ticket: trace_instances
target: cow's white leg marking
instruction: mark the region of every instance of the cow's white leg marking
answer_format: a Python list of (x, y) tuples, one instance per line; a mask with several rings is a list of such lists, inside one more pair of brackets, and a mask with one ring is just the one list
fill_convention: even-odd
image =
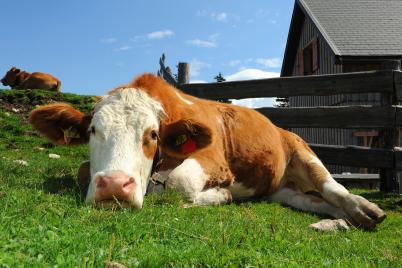
[[(311, 167), (320, 167), (316, 169), (320, 175), (312, 178), (317, 185), (317, 188), (321, 188), (321, 194), (324, 200), (325, 200), (333, 206), (342, 210), (348, 220), (357, 226), (362, 226), (365, 228), (371, 229), (375, 227), (376, 223), (380, 222), (385, 218), (385, 214), (379, 207), (360, 196), (350, 194), (348, 190), (340, 184), (335, 181), (319, 159), (311, 154), (306, 160), (305, 163)], [(314, 174), (307, 174), (307, 176), (311, 176)]]
[(189, 158), (184, 161), (177, 167), (171, 171), (166, 182), (166, 188), (175, 188), (179, 190), (189, 201), (194, 202), (197, 195), (199, 193), (204, 189), (205, 184), (209, 177), (205, 172), (197, 160)]
[(313, 166), (315, 165), (320, 167), (323, 172), (325, 173), (324, 178), (316, 178), (323, 182), (321, 194), (326, 201), (337, 207), (342, 207), (343, 201), (349, 194), (348, 190), (343, 186), (334, 180), (329, 172), (325, 167), (321, 161), (314, 155), (310, 155), (310, 159), (307, 160), (307, 164)]
[(345, 218), (345, 214), (342, 209), (333, 206), (324, 200), (314, 196), (302, 193), (286, 187), (283, 187), (269, 197), (269, 200), (273, 202), (277, 202), (285, 204), (297, 209), (308, 211), (316, 213), (329, 215), (335, 218)]
[(241, 199), (248, 198), (254, 196), (255, 192), (255, 189), (245, 187), (242, 183), (236, 182), (234, 182), (229, 188), (230, 191), (234, 199)]
[(201, 205), (216, 205), (225, 204), (231, 201), (231, 194), (229, 190), (228, 189), (216, 187), (217, 188), (211, 188), (201, 192), (197, 194), (197, 195), (194, 201), (194, 204)]
[(187, 159), (180, 165), (171, 171), (166, 182), (166, 188), (176, 188), (191, 202), (198, 205), (213, 205), (226, 203), (231, 201), (231, 196), (230, 192), (226, 189), (221, 188), (217, 187), (204, 190), (204, 186), (209, 178), (209, 175), (205, 173), (202, 167), (197, 160), (189, 158)]

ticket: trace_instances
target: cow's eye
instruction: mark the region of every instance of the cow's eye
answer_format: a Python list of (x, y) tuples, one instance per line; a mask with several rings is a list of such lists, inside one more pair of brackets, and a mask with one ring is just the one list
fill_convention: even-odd
[(158, 138), (158, 133), (154, 130), (152, 130), (151, 133), (151, 137), (153, 140), (157, 140)]
[(94, 135), (96, 133), (95, 128), (93, 125), (90, 129), (90, 133)]

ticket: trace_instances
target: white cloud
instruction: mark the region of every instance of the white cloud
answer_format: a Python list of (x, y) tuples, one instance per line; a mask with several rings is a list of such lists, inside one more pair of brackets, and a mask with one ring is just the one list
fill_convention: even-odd
[(241, 64), (241, 60), (232, 60), (228, 62), (227, 65), (231, 67), (237, 66), (237, 65)]
[[(274, 72), (267, 72), (262, 70), (249, 68), (250, 69), (243, 69), (238, 72), (231, 75), (225, 76), (226, 80), (227, 81), (250, 80), (257, 79), (270, 78), (279, 77), (281, 74)], [(273, 107), (276, 103), (274, 98), (248, 98), (250, 99), (232, 100), (232, 103), (238, 105), (251, 108), (269, 107)]]
[(271, 12), (268, 10), (261, 9), (257, 10), (257, 11), (255, 15), (258, 18), (265, 18), (271, 15)]
[(207, 40), (198, 39), (187, 40), (186, 43), (192, 45), (205, 48), (215, 48), (218, 46), (217, 41), (218, 38), (220, 34), (218, 33), (214, 33), (216, 34), (209, 35)]
[(201, 17), (207, 16), (208, 14), (209, 13), (205, 10), (197, 10), (196, 15), (196, 16)]
[(211, 67), (212, 66), (208, 63), (203, 62), (196, 59), (193, 59), (190, 63), (190, 72), (191, 76), (198, 76), (200, 73), (202, 69)]
[(133, 48), (131, 46), (125, 45), (126, 46), (122, 46), (120, 47), (115, 49), (115, 51), (125, 51), (130, 50)]
[(217, 47), (217, 43), (213, 41), (209, 41), (198, 39), (194, 39), (190, 40), (187, 40), (186, 43), (189, 44), (200, 47), (209, 48), (213, 48)]
[(170, 37), (174, 35), (174, 32), (170, 30), (162, 30), (160, 31), (156, 31), (146, 34), (146, 38), (151, 40), (156, 39), (162, 39)]
[(163, 39), (171, 37), (175, 35), (174, 31), (167, 29), (168, 30), (163, 30), (151, 32), (144, 35), (137, 35), (130, 39), (131, 41), (136, 42), (150, 40), (156, 40)]
[(227, 22), (228, 17), (227, 13), (223, 12), (221, 13), (217, 13), (219, 14), (212, 13), (211, 15), (212, 19), (213, 19), (220, 22)]
[(216, 42), (218, 38), (220, 35), (219, 33), (214, 33), (216, 34), (212, 34), (208, 36), (208, 40), (212, 42)]
[(272, 107), (276, 104), (275, 98), (247, 98), (249, 99), (234, 100), (233, 98), (232, 102), (233, 104), (250, 108)]
[(111, 44), (112, 43), (116, 43), (118, 41), (117, 38), (110, 37), (108, 38), (104, 38), (100, 39), (100, 42), (103, 43)]
[(247, 69), (240, 70), (240, 71), (230, 75), (225, 76), (226, 80), (229, 81), (247, 80), (258, 79), (269, 78), (278, 77), (281, 75), (277, 72), (268, 72), (258, 69), (249, 68)]
[(221, 22), (228, 22), (230, 16), (231, 19), (235, 19), (238, 17), (234, 14), (229, 14), (225, 12), (221, 12), (217, 13), (213, 12), (210, 12), (206, 10), (199, 10), (196, 12), (196, 16), (199, 17), (207, 17), (214, 21)]
[(281, 67), (282, 61), (280, 58), (258, 58), (254, 61), (257, 63), (262, 65), (267, 68), (277, 68)]
[(203, 80), (190, 80), (190, 83), (207, 83), (207, 81)]

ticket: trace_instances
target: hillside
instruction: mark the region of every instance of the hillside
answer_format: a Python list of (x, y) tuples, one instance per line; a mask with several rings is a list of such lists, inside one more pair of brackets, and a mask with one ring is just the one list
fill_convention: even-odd
[(221, 206), (183, 208), (184, 200), (174, 191), (158, 195), (147, 195), (142, 210), (124, 209), (118, 210), (98, 209), (84, 203), (85, 194), (77, 182), (76, 175), (80, 162), (88, 159), (88, 145), (70, 147), (53, 145), (38, 135), (26, 121), (28, 112), (37, 105), (58, 101), (68, 102), (82, 110), (90, 110), (93, 104), (92, 97), (39, 91), (23, 91), (5, 90), (0, 93), (0, 267), (198, 267), (364, 267), (400, 267), (402, 247), (401, 241), (402, 211), (399, 195), (386, 195), (373, 191), (353, 190), (384, 208), (388, 215), (384, 222), (374, 231), (369, 232), (354, 228), (347, 232), (337, 233), (320, 233), (308, 228), (309, 224), (319, 221), (323, 217), (313, 214), (300, 212), (280, 205), (264, 202), (244, 202)]
[(87, 111), (91, 109), (94, 103), (94, 98), (91, 96), (86, 96), (78, 95), (70, 93), (60, 93), (43, 90), (34, 89), (34, 90), (29, 89), (27, 90), (0, 90), (0, 109), (11, 112), (17, 110), (17, 113), (22, 114), (26, 114), (37, 106), (46, 104), (54, 102), (66, 102), (71, 104), (75, 107), (83, 111)]

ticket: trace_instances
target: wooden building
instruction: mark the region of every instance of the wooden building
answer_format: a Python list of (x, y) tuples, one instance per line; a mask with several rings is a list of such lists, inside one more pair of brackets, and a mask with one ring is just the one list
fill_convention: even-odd
[[(402, 0), (296, 0), (291, 21), (281, 73), (281, 77), (329, 74), (375, 70), (381, 70), (384, 66), (384, 62), (402, 59)], [(300, 128), (292, 130), (311, 143), (342, 145), (351, 145), (374, 146), (378, 139), (378, 131), (370, 129), (364, 130), (336, 129), (314, 129)], [(383, 100), (379, 94), (368, 93), (362, 94), (329, 96), (299, 97), (290, 97), (289, 102), (290, 107), (336, 106), (349, 105), (380, 105)], [(366, 171), (345, 167), (330, 166), (330, 170), (334, 173)]]

